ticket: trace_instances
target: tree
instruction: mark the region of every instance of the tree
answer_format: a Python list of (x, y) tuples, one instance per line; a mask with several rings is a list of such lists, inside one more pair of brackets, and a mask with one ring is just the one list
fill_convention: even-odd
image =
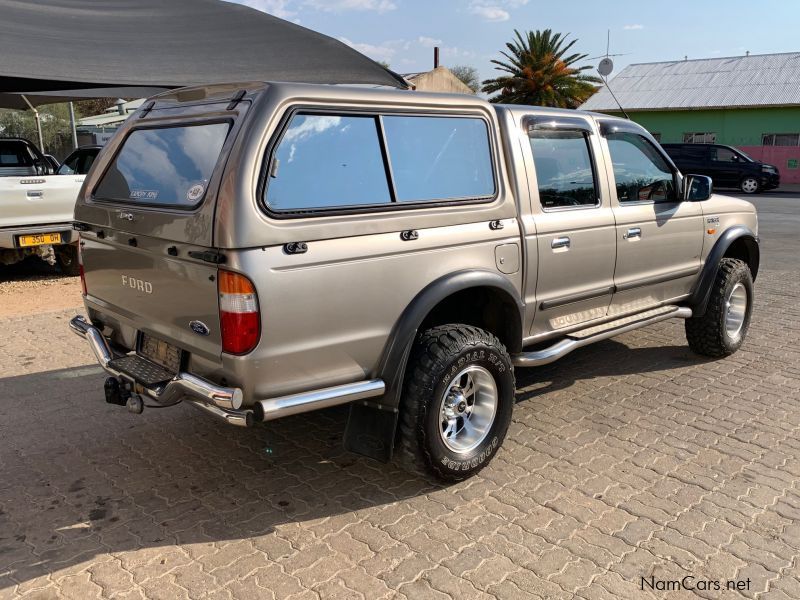
[(516, 39), (506, 45), (508, 51), (500, 51), (506, 60), (492, 60), (496, 70), (507, 74), (483, 81), (483, 92), (489, 94), (498, 93), (490, 98), (491, 102), (571, 108), (577, 108), (597, 91), (601, 79), (584, 73), (590, 66), (576, 66), (577, 63), (585, 59), (588, 55), (576, 53), (567, 54), (577, 40), (567, 41), (567, 36), (547, 30), (527, 32), (525, 37), (515, 30)]
[[(38, 108), (40, 115), (44, 146), (47, 152), (51, 152), (61, 145), (62, 137), (70, 134), (69, 112), (67, 103), (45, 105)], [(38, 146), (39, 142), (35, 117), (33, 111), (5, 110), (0, 110), (0, 136), (23, 137), (28, 139)]]
[(469, 88), (476, 93), (480, 90), (481, 83), (477, 69), (473, 67), (465, 65), (458, 65), (450, 68), (450, 71)]

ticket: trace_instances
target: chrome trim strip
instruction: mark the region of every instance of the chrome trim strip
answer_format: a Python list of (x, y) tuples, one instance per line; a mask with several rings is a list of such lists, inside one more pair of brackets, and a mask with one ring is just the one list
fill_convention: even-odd
[(254, 407), (256, 419), (260, 421), (269, 421), (282, 417), (334, 406), (354, 401), (382, 395), (385, 391), (385, 383), (379, 379), (371, 380), (331, 387), (313, 391), (257, 401)]
[(512, 361), (515, 367), (529, 367), (546, 365), (559, 359), (571, 352), (579, 348), (595, 342), (603, 340), (664, 320), (672, 318), (681, 318), (686, 319), (692, 317), (692, 309), (684, 307), (679, 307), (672, 311), (657, 315), (602, 332), (590, 337), (580, 339), (566, 338), (543, 350), (517, 354), (512, 357)]
[(600, 297), (613, 294), (616, 291), (614, 286), (590, 290), (567, 296), (558, 297), (542, 301), (539, 306), (540, 310), (545, 310), (583, 301)]

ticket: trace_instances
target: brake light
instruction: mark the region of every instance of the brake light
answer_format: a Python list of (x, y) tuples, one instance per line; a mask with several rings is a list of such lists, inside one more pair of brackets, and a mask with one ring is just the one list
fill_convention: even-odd
[(240, 274), (220, 269), (218, 280), (220, 320), (223, 352), (239, 355), (248, 353), (254, 349), (260, 337), (260, 316), (256, 291), (251, 281), (246, 277)]
[(79, 268), (79, 273), (82, 291), (82, 295), (85, 297), (87, 294), (87, 288), (86, 284), (84, 268), (82, 256), (82, 248), (83, 244), (79, 234), (78, 239), (78, 252), (77, 252)]

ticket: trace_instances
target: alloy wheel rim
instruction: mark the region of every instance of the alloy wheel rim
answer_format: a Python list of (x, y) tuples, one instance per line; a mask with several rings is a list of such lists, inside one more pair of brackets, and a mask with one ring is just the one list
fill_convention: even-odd
[(733, 340), (737, 340), (741, 333), (744, 324), (748, 301), (746, 289), (742, 283), (737, 283), (731, 290), (726, 299), (725, 304), (725, 326), (727, 335)]
[(441, 398), (439, 412), (439, 431), (442, 441), (449, 450), (460, 454), (470, 452), (479, 446), (489, 434), (497, 412), (498, 396), (497, 386), (494, 378), (488, 370), (478, 365), (471, 365), (460, 372), (450, 381)]
[(758, 184), (754, 179), (748, 177), (743, 183), (743, 188), (745, 192), (751, 193), (756, 191)]

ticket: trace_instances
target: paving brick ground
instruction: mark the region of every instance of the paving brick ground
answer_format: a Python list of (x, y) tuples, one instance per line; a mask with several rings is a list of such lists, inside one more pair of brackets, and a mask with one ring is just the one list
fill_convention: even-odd
[[(586, 348), (549, 367), (519, 372), (519, 403), (505, 447), (477, 478), (447, 488), (340, 450), (343, 410), (289, 418), (250, 430), (226, 427), (187, 407), (148, 411), (138, 418), (101, 401), (102, 375), (66, 327), (67, 311), (0, 320), (0, 598), (460, 598), (735, 598), (800, 599), (800, 312), (798, 272), (767, 271), (759, 276), (757, 307), (748, 341), (742, 352), (722, 361), (704, 361), (687, 351), (680, 322), (667, 322)], [(661, 586), (689, 575), (696, 587), (702, 580), (750, 582), (747, 590), (642, 591), (642, 576)]]

